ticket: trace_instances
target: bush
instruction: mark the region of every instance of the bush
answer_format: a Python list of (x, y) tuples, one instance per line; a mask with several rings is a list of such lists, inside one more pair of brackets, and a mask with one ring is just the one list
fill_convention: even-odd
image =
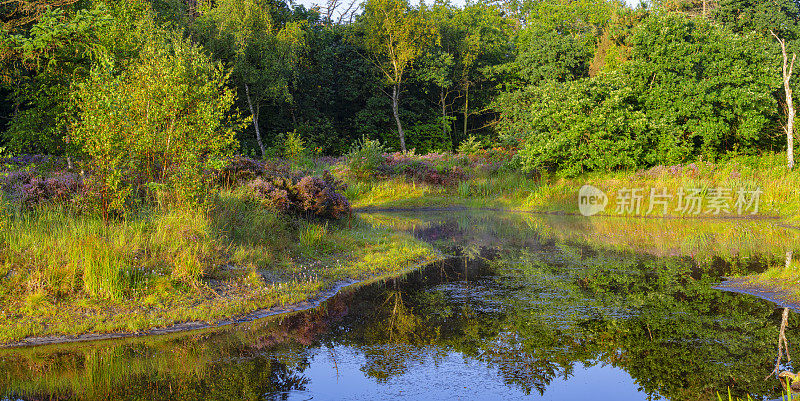
[(363, 136), (362, 139), (354, 144), (347, 156), (348, 165), (352, 173), (361, 178), (366, 178), (373, 174), (379, 166), (383, 163), (384, 159), (385, 149), (378, 140), (370, 140)]
[(263, 179), (259, 177), (247, 184), (254, 194), (268, 206), (278, 211), (287, 213), (292, 212), (296, 205), (293, 201), (297, 197), (291, 195), (295, 190), (293, 183), (288, 179), (281, 177), (275, 177), (271, 179)]
[(472, 155), (477, 154), (481, 150), (483, 146), (480, 140), (478, 140), (474, 135), (470, 135), (467, 139), (461, 142), (458, 147), (457, 151), (459, 154)]
[(306, 176), (299, 181), (296, 186), (299, 198), (302, 203), (302, 210), (319, 217), (332, 218), (337, 218), (350, 213), (350, 205), (346, 198), (341, 194), (337, 192), (335, 185), (325, 179), (317, 177)]
[(179, 34), (154, 30), (138, 58), (119, 74), (104, 66), (95, 67), (89, 80), (79, 88), (76, 97), (80, 118), (74, 129), (74, 138), (86, 155), (93, 174), (92, 179), (98, 188), (99, 204), (105, 219), (112, 212), (124, 213), (132, 198), (148, 188), (150, 183), (162, 184), (172, 193), (174, 198), (183, 201), (197, 201), (209, 192), (204, 190), (203, 172), (229, 155), (235, 146), (234, 125), (226, 121), (235, 96), (226, 85), (226, 76), (221, 65), (212, 62), (203, 51)]
[(70, 201), (84, 192), (83, 180), (79, 174), (64, 172), (58, 172), (43, 176), (38, 176), (30, 171), (16, 171), (7, 174), (0, 179), (0, 190), (7, 194), (11, 200), (15, 201), (27, 207), (31, 207), (45, 203)]
[(349, 202), (339, 191), (343, 191), (347, 188), (340, 182), (334, 179), (327, 170), (322, 177), (308, 176), (255, 178), (247, 186), (253, 191), (254, 195), (269, 207), (281, 212), (287, 213), (311, 215), (315, 217), (335, 219), (350, 213), (351, 209)]
[(223, 168), (214, 172), (219, 183), (230, 187), (252, 180), (257, 177), (261, 177), (264, 173), (265, 162), (244, 156), (238, 155), (228, 160)]
[(376, 169), (376, 173), (381, 176), (386, 178), (398, 175), (403, 175), (408, 179), (432, 185), (450, 186), (455, 185), (468, 177), (467, 172), (460, 166), (467, 161), (466, 159), (449, 157), (449, 155), (433, 153), (423, 156), (417, 156), (399, 153), (395, 153), (386, 155), (382, 164)]
[(284, 144), (284, 152), (286, 157), (291, 160), (297, 162), (303, 162), (307, 155), (306, 143), (297, 132), (288, 132)]
[(65, 159), (48, 155), (32, 154), (21, 154), (21, 155), (10, 157), (0, 158), (0, 171), (16, 171), (20, 170), (51, 171), (62, 170), (66, 168), (67, 164)]
[(721, 25), (670, 13), (648, 17), (632, 32), (630, 59), (615, 69), (594, 77), (564, 82), (543, 81), (516, 91), (502, 94), (494, 101), (494, 107), (501, 115), (498, 126), (501, 136), (522, 146), (518, 159), (525, 170), (555, 171), (564, 176), (574, 176), (591, 171), (633, 170), (658, 165), (674, 165), (701, 159), (717, 162), (731, 153), (754, 154), (761, 150), (783, 147), (775, 91), (781, 90), (776, 57), (770, 56), (768, 40), (754, 35), (737, 35), (725, 30)]

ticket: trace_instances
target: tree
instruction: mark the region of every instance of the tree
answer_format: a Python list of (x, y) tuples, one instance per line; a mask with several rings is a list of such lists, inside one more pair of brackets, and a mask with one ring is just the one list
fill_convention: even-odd
[(616, 3), (609, 1), (595, 1), (543, 0), (530, 3), (526, 8), (526, 24), (516, 37), (517, 55), (514, 61), (502, 67), (512, 75), (509, 84), (525, 85), (537, 83), (544, 80), (569, 81), (589, 76), (590, 64), (596, 50), (598, 41), (620, 10)]
[(360, 22), (361, 31), (358, 40), (367, 52), (369, 58), (380, 71), (386, 82), (391, 88), (392, 112), (397, 127), (401, 150), (406, 152), (405, 135), (399, 113), (401, 87), (407, 72), (415, 61), (423, 54), (426, 48), (435, 37), (435, 28), (424, 16), (426, 10), (423, 6), (418, 9), (412, 9), (406, 0), (368, 0), (365, 4), (365, 10)]
[(26, 26), (39, 20), (42, 15), (51, 11), (54, 9), (71, 5), (79, 1), (77, 0), (0, 0), (0, 23), (6, 31), (13, 31)]
[(795, 111), (793, 104), (793, 99), (792, 90), (790, 86), (790, 82), (795, 61), (796, 55), (792, 53), (792, 59), (789, 64), (788, 59), (785, 40), (779, 37), (773, 32), (770, 33), (778, 40), (782, 51), (782, 79), (786, 98), (787, 112), (787, 122), (785, 127), (787, 139), (787, 165), (790, 170), (794, 168), (793, 139)]
[(718, 6), (718, 0), (656, 0), (654, 3), (658, 9), (666, 11), (679, 12), (695, 17), (709, 18)]
[(457, 55), (456, 82), (459, 82), (463, 99), (463, 139), (468, 137), (469, 117), (475, 112), (470, 109), (470, 92), (472, 88), (479, 88), (481, 83), (488, 80), (488, 75), (485, 71), (488, 67), (503, 63), (511, 53), (510, 40), (513, 27), (511, 21), (507, 18), (494, 6), (482, 3), (469, 4), (455, 13), (452, 23), (456, 30), (457, 40), (455, 44)]
[(638, 26), (629, 41), (631, 48), (630, 59), (616, 69), (595, 77), (563, 82), (548, 81), (503, 95), (495, 103), (502, 116), (499, 126), (502, 135), (511, 140), (524, 142), (519, 158), (526, 169), (558, 170), (561, 174), (576, 175), (589, 171), (607, 171), (617, 169), (635, 169), (660, 164), (669, 165), (693, 161), (700, 157), (713, 161), (738, 153), (751, 153), (776, 145), (772, 132), (777, 132), (777, 103), (772, 94), (779, 84), (768, 53), (769, 41), (754, 35), (737, 35), (705, 19), (676, 14), (650, 16)]
[(499, 8), (481, 3), (469, 4), (462, 8), (453, 7), (448, 2), (436, 1), (428, 15), (437, 30), (438, 38), (437, 44), (427, 51), (415, 69), (414, 77), (418, 83), (423, 83), (426, 95), (431, 85), (438, 93), (438, 97), (435, 101), (441, 113), (440, 122), (442, 129), (442, 136), (450, 139), (449, 148), (456, 146), (449, 123), (458, 119), (454, 116), (448, 115), (448, 108), (461, 111), (463, 131), (461, 139), (468, 137), (469, 118), (483, 110), (499, 83), (490, 70), (496, 65), (508, 62), (513, 53), (512, 38), (514, 27), (513, 21), (503, 15)]
[(205, 11), (197, 23), (196, 32), (212, 51), (216, 58), (223, 60), (233, 71), (234, 80), (239, 88), (239, 93), (246, 101), (252, 120), (256, 138), (262, 157), (266, 152), (260, 122), (261, 108), (269, 101), (292, 102), (292, 97), (289, 88), (294, 79), (300, 56), (305, 41), (304, 22), (289, 22), (281, 25), (281, 21), (276, 21), (274, 14), (278, 14), (269, 0), (223, 0), (216, 2), (216, 7)]
[(438, 104), (441, 109), (441, 113), (440, 122), (442, 126), (442, 135), (449, 138), (450, 142), (448, 146), (452, 148), (454, 145), (452, 139), (450, 127), (450, 122), (453, 118), (448, 115), (447, 111), (449, 95), (453, 92), (451, 89), (453, 85), (452, 75), (455, 62), (452, 54), (439, 50), (425, 55), (422, 59), (415, 78), (419, 83), (431, 83), (438, 91)]
[(190, 43), (179, 33), (156, 30), (146, 43), (139, 56), (118, 74), (111, 68), (112, 63), (100, 63), (93, 68), (90, 79), (81, 85), (74, 98), (80, 112), (74, 128), (74, 136), (86, 156), (93, 171), (92, 177), (103, 217), (125, 213), (130, 200), (154, 185), (165, 185), (180, 200), (196, 200), (203, 195), (203, 172), (228, 155), (235, 146), (235, 122), (228, 119), (235, 95), (226, 86), (226, 75), (220, 65), (211, 61), (200, 48)]
[[(47, 8), (42, 12), (39, 6), (41, 2), (25, 2), (31, 9), (23, 8), (16, 20), (11, 20), (0, 32), (0, 84), (9, 90), (13, 113), (9, 126), (3, 136), (12, 150), (18, 152), (62, 154), (66, 151), (69, 120), (75, 116), (71, 108), (70, 93), (72, 84), (86, 78), (94, 55), (102, 46), (100, 37), (110, 24), (111, 16), (106, 8), (101, 6), (73, 11), (65, 8)], [(21, 1), (19, 7), (24, 7)]]

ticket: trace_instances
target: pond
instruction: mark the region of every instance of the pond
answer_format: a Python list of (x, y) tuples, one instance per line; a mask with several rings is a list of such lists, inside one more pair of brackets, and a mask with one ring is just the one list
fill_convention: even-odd
[[(403, 277), (344, 290), (317, 309), (225, 327), (161, 336), (0, 350), (0, 399), (352, 400), (644, 400), (648, 399), (693, 400), (716, 399), (716, 393), (750, 394), (756, 399), (779, 399), (781, 383), (767, 376), (775, 367), (783, 308), (770, 301), (715, 288), (727, 277), (791, 268), (799, 233), (770, 221), (696, 221), (566, 217), (495, 212), (431, 211), (362, 214), (363, 221), (410, 232), (452, 256)], [(800, 320), (793, 310), (788, 315), (786, 334), (790, 344), (800, 337)]]

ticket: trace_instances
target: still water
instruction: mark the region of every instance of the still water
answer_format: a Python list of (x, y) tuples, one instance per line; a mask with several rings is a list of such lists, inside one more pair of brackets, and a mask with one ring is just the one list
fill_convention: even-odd
[[(750, 394), (756, 399), (779, 399), (781, 387), (777, 379), (764, 380), (776, 365), (778, 333), (784, 309), (769, 301), (714, 288), (726, 277), (796, 268), (798, 233), (770, 222), (731, 222), (592, 219), (491, 212), (423, 212), (363, 214), (365, 222), (401, 230), (433, 244), (450, 258), (403, 277), (346, 290), (314, 310), (210, 330), (164, 336), (0, 351), (0, 399), (273, 400), (709, 400), (730, 389), (736, 395)], [(790, 311), (786, 335), (791, 345), (800, 337), (800, 318)]]

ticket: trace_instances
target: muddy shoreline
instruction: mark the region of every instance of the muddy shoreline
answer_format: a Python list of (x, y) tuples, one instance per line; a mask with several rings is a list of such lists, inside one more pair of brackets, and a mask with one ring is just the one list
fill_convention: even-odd
[(766, 285), (755, 284), (747, 277), (729, 279), (712, 288), (719, 290), (741, 294), (751, 295), (775, 304), (777, 308), (788, 308), (800, 313), (800, 301), (788, 298), (786, 294), (779, 289)]
[(184, 322), (168, 326), (133, 332), (91, 333), (76, 335), (61, 335), (30, 337), (18, 341), (0, 345), (0, 348), (15, 348), (57, 344), (138, 337), (160, 335), (233, 325), (272, 316), (308, 310), (315, 308), (344, 289), (359, 283), (364, 283), (368, 281), (347, 280), (334, 283), (333, 287), (308, 300), (285, 306), (261, 309), (245, 314), (211, 323), (199, 321)]
[(195, 321), (185, 322), (172, 325), (133, 332), (90, 333), (75, 335), (56, 335), (28, 337), (18, 341), (0, 344), (0, 349), (23, 348), (58, 344), (120, 339), (171, 334), (234, 325), (253, 321), (264, 318), (310, 310), (316, 308), (342, 291), (354, 289), (380, 281), (400, 277), (446, 259), (447, 255), (442, 255), (436, 260), (422, 263), (396, 273), (374, 276), (359, 280), (352, 279), (335, 282), (331, 287), (321, 292), (314, 297), (297, 303), (276, 307), (260, 309), (247, 313), (213, 322)]

